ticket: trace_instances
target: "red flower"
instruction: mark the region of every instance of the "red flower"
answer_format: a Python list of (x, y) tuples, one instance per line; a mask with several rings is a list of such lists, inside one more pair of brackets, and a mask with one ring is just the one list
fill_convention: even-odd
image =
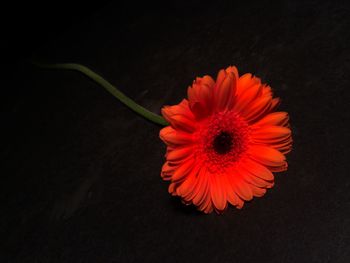
[(177, 105), (171, 106), (165, 106), (162, 110), (162, 115), (171, 124), (160, 131), (160, 138), (167, 144), (166, 161), (162, 168), (161, 176), (165, 180), (170, 180), (169, 191), (172, 195), (180, 196), (187, 205), (192, 203), (205, 213), (210, 213), (214, 210), (219, 213), (223, 212), (229, 203), (241, 209), (245, 201), (249, 201), (255, 196), (264, 196), (267, 188), (271, 188), (274, 184), (274, 176), (271, 172), (279, 172), (287, 170), (287, 164), (285, 156), (291, 149), (292, 141), (288, 114), (284, 112), (274, 112), (279, 103), (279, 98), (274, 98), (270, 86), (261, 83), (260, 79), (248, 73), (239, 77), (236, 67), (229, 67), (225, 70), (220, 70), (215, 82), (209, 75), (196, 79), (188, 90), (188, 98)]

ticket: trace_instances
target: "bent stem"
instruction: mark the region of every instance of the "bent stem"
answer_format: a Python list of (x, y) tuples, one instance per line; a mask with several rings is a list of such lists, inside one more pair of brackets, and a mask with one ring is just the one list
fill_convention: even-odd
[(82, 73), (100, 85), (104, 88), (111, 94), (128, 107), (145, 118), (149, 120), (154, 123), (165, 126), (168, 124), (164, 118), (152, 112), (141, 106), (134, 101), (128, 97), (109, 82), (96, 73), (85, 66), (80, 64), (73, 63), (51, 64), (47, 64), (49, 65), (44, 64), (34, 63), (36, 65), (43, 68), (62, 69), (75, 70)]

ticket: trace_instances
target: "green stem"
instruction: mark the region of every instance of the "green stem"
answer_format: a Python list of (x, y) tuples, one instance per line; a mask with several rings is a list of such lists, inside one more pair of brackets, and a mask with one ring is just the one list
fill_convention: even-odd
[(38, 67), (57, 69), (66, 69), (79, 71), (94, 81), (99, 84), (120, 101), (128, 107), (145, 118), (157, 124), (165, 126), (168, 124), (164, 118), (152, 112), (141, 106), (131, 99), (124, 94), (109, 82), (96, 73), (91, 70), (85, 66), (78, 64), (73, 63), (51, 64), (47, 65), (45, 64), (41, 64), (35, 63)]

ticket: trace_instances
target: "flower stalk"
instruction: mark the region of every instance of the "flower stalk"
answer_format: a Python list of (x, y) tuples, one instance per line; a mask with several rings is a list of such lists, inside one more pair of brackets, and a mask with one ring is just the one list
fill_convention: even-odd
[(83, 65), (74, 63), (48, 64), (43, 64), (35, 63), (38, 67), (53, 69), (61, 69), (74, 70), (82, 73), (100, 85), (111, 94), (130, 109), (142, 116), (148, 120), (158, 125), (167, 126), (168, 124), (165, 119), (161, 116), (154, 113), (150, 111), (138, 104), (133, 100), (128, 97), (113, 85), (102, 77), (87, 67)]

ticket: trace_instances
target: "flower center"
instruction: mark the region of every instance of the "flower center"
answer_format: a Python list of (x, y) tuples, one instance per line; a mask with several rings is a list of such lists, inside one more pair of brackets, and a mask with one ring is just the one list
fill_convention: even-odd
[(231, 111), (217, 112), (207, 119), (203, 120), (193, 138), (196, 143), (194, 154), (197, 160), (203, 163), (213, 173), (218, 174), (224, 172), (228, 169), (232, 168), (237, 163), (247, 150), (250, 142), (250, 128), (247, 122), (235, 112)]
[(225, 154), (229, 152), (232, 149), (233, 145), (233, 139), (231, 135), (228, 132), (222, 131), (214, 138), (213, 143), (213, 147), (216, 153), (221, 154)]

